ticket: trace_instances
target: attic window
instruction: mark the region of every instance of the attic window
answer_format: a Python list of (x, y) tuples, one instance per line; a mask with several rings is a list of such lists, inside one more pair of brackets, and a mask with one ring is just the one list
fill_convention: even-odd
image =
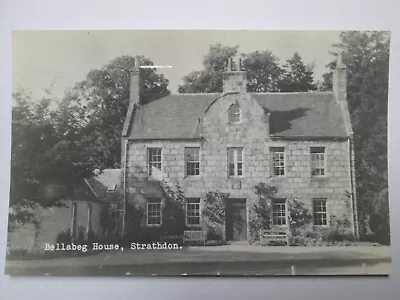
[(232, 104), (229, 109), (228, 116), (229, 123), (233, 124), (241, 122), (240, 121), (240, 108), (238, 104), (236, 103), (234, 104)]
[(107, 191), (108, 192), (115, 192), (116, 190), (116, 186), (118, 185), (115, 184), (113, 185), (108, 186)]

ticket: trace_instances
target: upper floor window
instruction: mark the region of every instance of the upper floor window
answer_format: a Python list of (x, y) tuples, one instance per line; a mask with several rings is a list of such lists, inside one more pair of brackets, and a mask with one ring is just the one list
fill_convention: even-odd
[(186, 174), (188, 176), (193, 176), (200, 175), (200, 158), (199, 154), (200, 152), (200, 148), (196, 147), (189, 147), (185, 148), (185, 154)]
[(325, 174), (325, 148), (323, 147), (312, 147), (310, 148), (311, 162), (311, 175), (314, 176), (324, 176)]
[(150, 226), (160, 226), (162, 221), (161, 216), (161, 199), (155, 198), (157, 199), (149, 199), (147, 203), (147, 225)]
[(284, 176), (285, 174), (285, 151), (284, 147), (271, 147), (270, 150), (272, 158), (272, 172), (273, 176)]
[(240, 108), (238, 104), (236, 103), (234, 104), (232, 104), (229, 109), (229, 116), (228, 121), (229, 119), (229, 123), (236, 123), (240, 122)]
[(151, 170), (154, 168), (161, 170), (161, 148), (148, 148), (148, 174), (151, 175), (153, 171)]
[(327, 225), (327, 200), (325, 199), (313, 199), (313, 217), (314, 225)]
[(229, 176), (242, 176), (243, 174), (243, 154), (242, 156), (243, 149), (241, 148), (228, 148), (228, 172)]
[(186, 201), (186, 225), (189, 226), (195, 226), (200, 225), (200, 219), (201, 221), (200, 212), (200, 199), (198, 198), (188, 198)]

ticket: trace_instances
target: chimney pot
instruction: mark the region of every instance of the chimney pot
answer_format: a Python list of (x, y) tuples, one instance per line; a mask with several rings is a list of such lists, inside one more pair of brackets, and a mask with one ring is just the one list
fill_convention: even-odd
[(138, 68), (139, 68), (139, 67), (141, 63), (141, 57), (139, 56), (135, 56), (135, 67)]
[(230, 57), (228, 60), (228, 65), (227, 72), (224, 73), (223, 78), (223, 92), (226, 93), (234, 92), (247, 93), (247, 76), (246, 72), (241, 69), (243, 69), (242, 64), (242, 57), (235, 57), (237, 58)]

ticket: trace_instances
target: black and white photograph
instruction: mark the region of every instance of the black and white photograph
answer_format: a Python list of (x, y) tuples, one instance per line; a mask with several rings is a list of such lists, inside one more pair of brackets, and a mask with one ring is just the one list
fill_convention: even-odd
[(223, 276), (391, 275), (391, 260), (388, 177), (388, 141), (387, 132), (390, 31), (276, 30), (17, 30), (12, 32), (12, 120), (10, 188), (5, 274), (16, 276)]

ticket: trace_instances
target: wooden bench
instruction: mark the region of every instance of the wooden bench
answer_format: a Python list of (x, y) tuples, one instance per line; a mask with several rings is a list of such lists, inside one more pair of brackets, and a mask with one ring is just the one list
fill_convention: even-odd
[(183, 237), (183, 241), (184, 243), (195, 242), (202, 242), (204, 246), (206, 238), (205, 235), (203, 231), (191, 231), (187, 230), (189, 231), (184, 231)]
[(264, 243), (268, 245), (272, 242), (282, 243), (284, 242), (288, 247), (289, 245), (289, 235), (287, 230), (283, 229), (273, 229), (271, 230), (267, 230), (261, 233), (261, 235), (260, 239), (262, 244), (264, 244)]

